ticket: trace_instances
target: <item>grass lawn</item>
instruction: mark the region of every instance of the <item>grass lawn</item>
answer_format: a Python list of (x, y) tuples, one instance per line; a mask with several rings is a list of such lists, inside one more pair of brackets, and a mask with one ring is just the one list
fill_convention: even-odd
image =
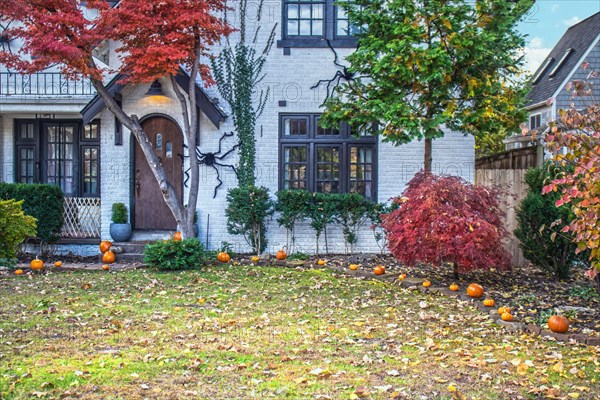
[(594, 399), (600, 394), (600, 348), (574, 344), (566, 345), (524, 334), (512, 334), (495, 325), (479, 311), (460, 300), (410, 291), (377, 281), (350, 278), (325, 270), (298, 270), (266, 267), (220, 266), (197, 271), (166, 273), (147, 270), (108, 272), (63, 272), (29, 276), (4, 275), (0, 280), (0, 398), (179, 399), (313, 398), (328, 399), (358, 398), (457, 399), (508, 399), (569, 398)]

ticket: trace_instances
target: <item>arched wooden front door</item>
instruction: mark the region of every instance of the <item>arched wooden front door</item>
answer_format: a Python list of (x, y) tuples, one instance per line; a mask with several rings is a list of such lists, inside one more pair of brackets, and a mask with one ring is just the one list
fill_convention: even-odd
[[(176, 222), (161, 193), (158, 184), (138, 143), (134, 138), (135, 143), (134, 164), (134, 219), (133, 224), (136, 230), (176, 230)], [(180, 204), (182, 200), (183, 184), (182, 136), (178, 127), (173, 121), (163, 117), (153, 117), (143, 122), (142, 126), (147, 134), (157, 156), (165, 169), (168, 179), (175, 188)]]

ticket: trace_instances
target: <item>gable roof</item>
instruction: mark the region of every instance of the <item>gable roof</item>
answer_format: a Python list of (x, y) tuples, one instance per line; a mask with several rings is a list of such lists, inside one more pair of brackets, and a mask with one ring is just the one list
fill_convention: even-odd
[[(208, 96), (202, 88), (196, 82), (195, 89), (195, 94), (197, 107), (202, 111), (215, 126), (219, 129), (220, 122), (224, 120), (227, 116)], [(82, 109), (81, 113), (83, 117), (83, 123), (84, 125), (92, 121), (95, 116), (105, 108), (105, 103), (101, 96), (96, 94), (92, 100)], [(121, 93), (127, 84), (118, 83), (125, 77), (125, 74), (117, 74), (105, 87), (109, 94), (113, 97)], [(178, 85), (186, 90), (189, 84), (190, 77), (181, 67), (175, 79)]]
[[(539, 74), (528, 96), (528, 106), (530, 106), (544, 102), (554, 95), (565, 82), (568, 76), (579, 63), (582, 57), (595, 41), (600, 34), (600, 11), (575, 25), (571, 26), (562, 37), (538, 69), (534, 75), (534, 78)], [(555, 71), (554, 71), (562, 59), (562, 65)], [(563, 59), (569, 50), (572, 49), (567, 57)], [(550, 76), (553, 72), (555, 73), (552, 77)]]

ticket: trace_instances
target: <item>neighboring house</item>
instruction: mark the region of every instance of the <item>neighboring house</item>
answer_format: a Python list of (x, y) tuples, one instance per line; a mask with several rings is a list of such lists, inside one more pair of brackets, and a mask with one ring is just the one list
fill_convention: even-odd
[[(354, 137), (346, 125), (337, 130), (322, 130), (317, 124), (326, 87), (310, 89), (319, 80), (333, 78), (339, 68), (334, 65), (334, 53), (326, 46), (328, 38), (342, 59), (357, 45), (345, 15), (337, 9), (333, 0), (317, 1), (286, 0), (282, 8), (279, 3), (265, 3), (268, 26), (278, 23), (276, 43), (268, 57), (263, 85), (270, 87), (270, 97), (265, 110), (257, 123), (256, 142), (256, 183), (269, 189), (273, 196), (279, 189), (304, 188), (311, 191), (340, 192), (357, 191), (372, 201), (385, 202), (402, 192), (406, 184), (423, 165), (423, 142), (397, 146), (382, 142), (380, 138), (369, 136)], [(165, 237), (176, 229), (174, 220), (164, 206), (161, 194), (152, 187), (154, 181), (131, 134), (117, 123), (87, 80), (71, 81), (52, 71), (24, 77), (3, 69), (0, 73), (0, 180), (10, 182), (45, 182), (60, 185), (72, 206), (66, 210), (70, 226), (65, 231), (65, 237), (108, 239), (112, 203), (122, 202), (128, 205), (134, 230), (133, 241)], [(164, 95), (159, 101), (147, 94), (151, 85), (120, 85), (116, 76), (106, 78), (107, 88), (122, 104), (126, 112), (139, 117), (178, 189), (184, 194), (187, 182), (185, 157), (179, 156), (188, 154), (179, 134), (182, 117), (168, 78), (160, 81)], [(233, 243), (237, 250), (246, 251), (248, 247), (241, 237), (229, 235), (226, 230), (225, 201), (227, 190), (238, 185), (232, 167), (218, 167), (223, 185), (214, 193), (218, 182), (215, 169), (201, 164), (199, 200), (197, 206), (201, 239), (213, 249), (223, 241)], [(227, 105), (219, 97), (215, 87), (205, 88), (198, 86), (196, 95), (201, 113), (199, 151), (224, 154), (236, 144), (238, 136), (223, 136), (234, 131)], [(461, 133), (447, 132), (445, 138), (433, 142), (434, 172), (460, 176), (472, 182), (474, 163), (474, 139)], [(307, 224), (297, 229), (296, 249), (308, 253), (315, 251), (315, 235)], [(286, 233), (273, 218), (268, 227), (269, 250), (285, 245)], [(98, 61), (117, 68), (113, 43), (103, 43), (98, 50)], [(357, 251), (378, 251), (371, 232), (366, 227), (360, 234)], [(330, 227), (328, 234), (330, 252), (344, 252), (344, 243), (338, 228)], [(238, 155), (234, 152), (220, 161), (227, 165), (236, 165)], [(188, 77), (183, 72), (176, 80), (185, 87)], [(264, 41), (270, 28), (265, 26), (262, 30)]]
[[(558, 110), (569, 108), (573, 102), (577, 108), (584, 106), (590, 100), (579, 98), (572, 99), (565, 87), (567, 83), (576, 80), (585, 80), (591, 70), (600, 70), (600, 11), (573, 26), (569, 28), (532, 77), (532, 88), (529, 94), (529, 102), (525, 108), (529, 113), (527, 127), (538, 132), (543, 132), (547, 123), (556, 119)], [(531, 138), (517, 135), (506, 140), (505, 143), (508, 150), (532, 145)], [(600, 99), (600, 87), (596, 84), (593, 89), (593, 98)], [(585, 62), (589, 63), (589, 67), (584, 71), (581, 66)]]

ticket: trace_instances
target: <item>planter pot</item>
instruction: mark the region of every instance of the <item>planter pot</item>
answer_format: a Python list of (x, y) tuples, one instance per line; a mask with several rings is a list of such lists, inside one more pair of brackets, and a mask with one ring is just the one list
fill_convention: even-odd
[(114, 242), (124, 242), (128, 241), (132, 234), (131, 224), (127, 223), (123, 224), (110, 223), (110, 234)]

